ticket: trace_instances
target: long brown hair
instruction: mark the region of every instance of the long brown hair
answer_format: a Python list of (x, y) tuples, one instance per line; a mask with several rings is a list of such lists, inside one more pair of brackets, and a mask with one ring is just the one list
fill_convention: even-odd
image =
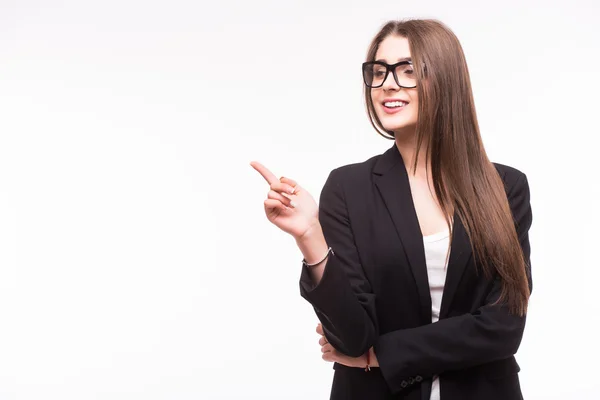
[[(436, 20), (411, 19), (387, 22), (372, 41), (367, 54), (367, 61), (373, 61), (380, 43), (390, 35), (405, 37), (408, 41), (416, 77), (419, 102), (416, 130), (416, 152), (418, 156), (423, 140), (427, 142), (426, 159), (430, 162), (434, 187), (450, 229), (450, 216), (455, 209), (470, 238), (474, 256), (488, 278), (496, 271), (502, 281), (502, 291), (497, 303), (506, 303), (512, 313), (522, 315), (526, 313), (530, 293), (526, 271), (526, 263), (518, 239), (502, 179), (487, 156), (480, 135), (466, 60), (458, 39), (448, 27)], [(365, 86), (365, 100), (370, 121), (379, 134), (389, 139), (394, 139), (393, 132), (386, 131), (377, 116), (372, 101), (370, 89)], [(415, 156), (413, 168), (416, 172), (417, 160)]]

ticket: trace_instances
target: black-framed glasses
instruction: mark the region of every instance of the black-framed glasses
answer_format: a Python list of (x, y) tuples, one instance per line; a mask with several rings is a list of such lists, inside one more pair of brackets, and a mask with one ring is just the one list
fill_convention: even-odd
[(363, 77), (365, 85), (370, 88), (376, 88), (381, 87), (387, 78), (390, 71), (391, 71), (397, 85), (404, 88), (416, 88), (416, 75), (411, 61), (403, 61), (390, 65), (384, 62), (378, 61), (369, 61), (362, 64)]

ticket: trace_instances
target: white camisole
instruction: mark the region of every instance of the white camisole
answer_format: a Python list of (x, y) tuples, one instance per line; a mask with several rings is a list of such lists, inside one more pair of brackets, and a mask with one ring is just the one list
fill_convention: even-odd
[[(432, 235), (423, 236), (423, 239), (427, 269), (432, 305), (432, 323), (439, 320), (439, 316), (447, 269), (449, 244), (449, 232), (447, 228), (446, 230)], [(440, 393), (439, 378), (434, 375), (430, 400), (440, 400)]]

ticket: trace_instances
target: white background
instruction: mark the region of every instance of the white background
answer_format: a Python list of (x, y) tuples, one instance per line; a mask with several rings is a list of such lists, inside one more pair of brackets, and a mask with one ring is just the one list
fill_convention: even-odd
[(262, 209), (268, 186), (247, 163), (258, 159), (277, 174), (294, 178), (317, 198), (331, 168), (362, 161), (392, 146), (369, 126), (362, 102), (360, 67), (371, 38), (388, 18), (429, 17), (445, 21), (461, 40), (469, 65), (483, 138), (491, 160), (518, 168), (529, 177), (534, 220), (530, 233), (534, 286), (526, 331), (518, 356), (525, 399), (600, 399), (598, 315), (600, 201), (598, 136), (600, 7), (597, 1), (419, 1), (239, 1), (235, 2), (110, 0), (96, 1), (0, 0), (0, 400), (74, 399), (328, 399), (333, 370), (321, 357), (313, 308), (299, 296), (300, 253), (291, 238), (267, 222)]

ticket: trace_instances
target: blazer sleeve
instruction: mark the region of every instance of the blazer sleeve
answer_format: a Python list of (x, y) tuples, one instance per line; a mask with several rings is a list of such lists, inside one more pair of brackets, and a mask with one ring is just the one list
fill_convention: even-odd
[(336, 169), (330, 173), (321, 192), (319, 204), (319, 218), (326, 241), (334, 252), (327, 260), (322, 278), (318, 285), (314, 285), (306, 267), (302, 267), (300, 282), (301, 296), (311, 303), (323, 327), (325, 335), (334, 348), (344, 354), (354, 357), (362, 356), (374, 344), (378, 333), (375, 308), (375, 297), (364, 273), (355, 243), (343, 191), (341, 169)]
[[(501, 290), (501, 280), (496, 278), (484, 305), (472, 313), (440, 320), (434, 323), (414, 328), (390, 332), (380, 336), (374, 347), (382, 374), (392, 392), (397, 393), (422, 376), (432, 376), (446, 371), (462, 369), (510, 357), (516, 353), (520, 344), (525, 324), (525, 318), (509, 313), (505, 305), (491, 305), (499, 298)], [(530, 261), (530, 247), (528, 232), (532, 222), (529, 187), (526, 176), (522, 174), (507, 195), (515, 223), (518, 236), (527, 266), (527, 273), (530, 291), (532, 287)]]

